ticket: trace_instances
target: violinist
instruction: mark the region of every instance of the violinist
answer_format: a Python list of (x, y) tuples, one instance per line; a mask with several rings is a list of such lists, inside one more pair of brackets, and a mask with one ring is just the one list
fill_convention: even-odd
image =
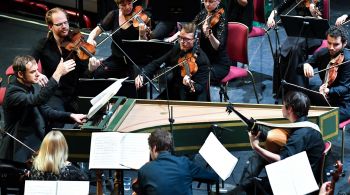
[(42, 142), (37, 156), (33, 160), (33, 165), (30, 171), (29, 178), (31, 180), (57, 180), (84, 181), (88, 180), (87, 175), (78, 168), (68, 161), (68, 146), (65, 138), (63, 134), (59, 131), (50, 131), (44, 138)]
[[(305, 62), (309, 54), (321, 45), (322, 41), (321, 39), (308, 38), (307, 40), (303, 37), (287, 37), (287, 39), (282, 43), (281, 47), (281, 51), (279, 55), (279, 64), (275, 64), (274, 68), (278, 68), (274, 72), (279, 74), (275, 75), (277, 79), (277, 83), (274, 84), (278, 86), (274, 90), (275, 94), (281, 91), (278, 88), (280, 80), (283, 79), (289, 82), (300, 86), (307, 87), (308, 83), (303, 75), (297, 73), (296, 69), (299, 64)], [(281, 4), (277, 8), (273, 10), (268, 18), (267, 23), (267, 27), (272, 28), (276, 26), (275, 17), (280, 15), (284, 12), (289, 8), (293, 9), (293, 5), (298, 4), (294, 9), (297, 16), (308, 17), (322, 18), (323, 1), (313, 0), (297, 0), (297, 2), (294, 0), (283, 0)], [(290, 25), (288, 24), (282, 24), (285, 25)]]
[[(140, 38), (147, 39), (147, 26), (149, 19), (146, 14), (142, 12), (142, 7), (138, 6), (134, 7), (132, 0), (114, 0), (119, 9), (110, 11), (97, 27), (90, 32), (87, 42), (93, 45), (96, 45), (95, 38), (105, 31), (110, 31), (115, 32), (112, 37), (113, 41), (114, 40), (122, 49), (124, 45), (122, 42), (123, 39), (128, 40), (138, 40), (140, 34)], [(133, 76), (134, 72), (132, 64), (127, 59), (122, 52), (121, 52), (116, 44), (112, 42), (111, 45), (111, 55), (107, 59), (103, 60), (104, 68), (98, 68), (94, 73), (94, 78), (123, 78), (129, 76)], [(140, 21), (135, 19), (138, 17), (144, 19), (143, 22), (138, 22)], [(119, 27), (120, 29), (116, 31)]]
[(157, 129), (149, 135), (148, 142), (152, 161), (147, 163), (138, 170), (138, 180), (139, 186), (136, 190), (137, 194), (147, 195), (152, 194), (181, 194), (192, 195), (192, 181), (195, 179), (200, 180), (204, 180), (215, 183), (219, 178), (217, 174), (208, 171), (191, 161), (186, 157), (175, 156), (171, 154), (173, 144), (172, 143), (172, 135), (167, 131)]
[[(204, 0), (203, 2), (205, 8), (197, 15), (193, 21), (198, 27), (201, 31), (200, 42), (200, 46), (207, 55), (209, 59), (211, 65), (210, 70), (210, 77), (212, 81), (216, 82), (220, 81), (228, 74), (230, 67), (230, 61), (227, 54), (226, 50), (227, 28), (227, 22), (225, 13), (223, 8), (221, 4), (221, 0)], [(166, 40), (167, 41), (172, 41), (174, 38), (174, 36)]]
[(254, 5), (253, 0), (233, 0), (229, 1), (226, 1), (227, 6), (227, 21), (230, 22), (239, 22), (244, 24), (249, 27), (249, 32), (251, 32), (253, 26), (254, 12)]
[[(169, 67), (171, 67), (173, 76), (172, 80), (168, 82), (169, 98), (175, 100), (188, 100), (207, 101), (207, 86), (209, 69), (208, 71), (209, 61), (207, 55), (201, 50), (196, 43), (195, 36), (196, 26), (192, 23), (186, 23), (183, 27), (179, 35), (179, 44), (177, 44), (167, 53), (144, 67), (144, 73), (150, 78), (160, 66), (164, 63)], [(142, 75), (138, 75), (135, 80), (136, 89), (142, 87), (144, 81), (145, 81)], [(186, 70), (188, 66), (189, 71)], [(193, 46), (197, 45), (197, 47)]]
[[(58, 8), (53, 8), (46, 13), (45, 19), (49, 29), (49, 32), (47, 37), (40, 40), (33, 50), (32, 55), (37, 61), (40, 60), (41, 62), (43, 73), (50, 79), (58, 66), (61, 66), (61, 63), (68, 63), (74, 65), (75, 69), (62, 77), (58, 88), (48, 102), (48, 104), (56, 110), (74, 112), (78, 112), (77, 103), (77, 96), (76, 94), (79, 78), (84, 77), (89, 77), (91, 72), (97, 67), (99, 66), (99, 62), (95, 57), (85, 60), (81, 60), (73, 50), (69, 51), (64, 47), (64, 44), (70, 43), (74, 32), (69, 30), (69, 22), (65, 10)], [(54, 124), (50, 124), (51, 127), (63, 127), (64, 123), (56, 122)], [(89, 65), (90, 70), (87, 69)]]
[[(338, 62), (333, 65), (341, 64), (341, 65), (328, 70), (324, 71), (319, 74), (323, 84), (319, 87), (319, 91), (325, 95), (329, 100), (330, 104), (333, 106), (339, 107), (339, 121), (341, 122), (345, 120), (350, 118), (350, 64), (346, 62), (350, 59), (350, 54), (349, 50), (343, 48), (347, 45), (347, 38), (348, 34), (344, 28), (340, 26), (338, 27), (332, 26), (327, 32), (327, 48), (322, 49), (316, 53), (308, 60), (304, 63), (302, 67), (305, 77), (310, 78), (314, 76), (314, 68), (321, 70), (326, 69), (328, 64), (331, 66), (330, 62), (335, 59), (340, 55), (344, 56), (343, 60)], [(326, 84), (324, 80), (330, 80), (330, 78), (334, 82)], [(326, 78), (327, 71), (329, 76)]]
[[(318, 183), (320, 180), (320, 165), (324, 148), (324, 144), (320, 130), (304, 126), (306, 127), (301, 127), (291, 128), (289, 131), (288, 139), (285, 146), (278, 153), (274, 153), (264, 148), (260, 144), (260, 139), (261, 131), (256, 135), (252, 134), (251, 131), (248, 132), (250, 143), (253, 150), (253, 153), (248, 160), (244, 169), (240, 182), (239, 187), (234, 190), (237, 194), (241, 194), (245, 191), (249, 195), (255, 194), (254, 189), (254, 177), (258, 177), (261, 172), (266, 165), (274, 162), (279, 161), (303, 151), (306, 151), (314, 176)], [(308, 97), (301, 92), (290, 91), (283, 97), (282, 116), (289, 120), (292, 124), (304, 121), (308, 121), (308, 113), (310, 106), (310, 101)], [(267, 193), (272, 195), (272, 191), (266, 175), (264, 176), (261, 183)], [(264, 128), (259, 123), (250, 128)]]
[[(39, 78), (38, 66), (35, 60), (32, 56), (16, 56), (13, 63), (13, 67), (16, 78), (8, 85), (4, 100), (3, 107), (5, 119), (4, 118), (5, 125), (4, 129), (22, 142), (37, 151), (47, 131), (46, 122), (53, 120), (82, 123), (82, 120), (87, 117), (82, 114), (77, 114), (55, 110), (46, 104), (50, 98), (55, 92), (62, 80), (63, 76), (71, 72), (76, 68), (75, 65), (69, 62), (63, 62), (59, 63), (52, 76), (47, 83), (45, 87), (41, 88), (37, 85)], [(20, 162), (25, 162), (32, 155), (32, 151), (17, 142), (7, 135), (4, 134), (0, 136), (0, 158), (12, 160)]]

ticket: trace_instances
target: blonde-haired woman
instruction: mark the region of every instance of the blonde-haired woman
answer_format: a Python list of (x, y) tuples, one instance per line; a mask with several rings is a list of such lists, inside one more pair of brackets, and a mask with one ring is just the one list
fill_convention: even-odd
[(50, 131), (44, 138), (40, 147), (38, 155), (34, 158), (32, 167), (30, 175), (30, 180), (72, 180), (76, 181), (81, 180), (88, 180), (88, 177), (80, 170), (69, 162), (67, 161), (68, 155), (68, 146), (65, 138), (60, 131)]

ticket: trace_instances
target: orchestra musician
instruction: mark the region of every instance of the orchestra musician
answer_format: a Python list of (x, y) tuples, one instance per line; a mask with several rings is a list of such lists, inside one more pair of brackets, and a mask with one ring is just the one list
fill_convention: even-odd
[(37, 156), (33, 160), (33, 164), (29, 174), (29, 180), (61, 180), (80, 181), (84, 181), (88, 180), (87, 175), (81, 170), (68, 161), (68, 146), (65, 138), (63, 134), (59, 131), (50, 131), (44, 138), (42, 142)]
[[(305, 127), (301, 127), (291, 128), (289, 131), (288, 139), (285, 146), (280, 149), (279, 153), (274, 153), (264, 148), (260, 144), (260, 139), (261, 131), (255, 135), (250, 132), (248, 133), (252, 149), (254, 150), (252, 155), (247, 162), (246, 167), (244, 168), (239, 187), (235, 189), (236, 193), (244, 191), (248, 194), (254, 194), (254, 177), (257, 177), (267, 164), (282, 160), (288, 157), (301, 152), (306, 151), (315, 178), (318, 183), (320, 180), (320, 165), (322, 157), (322, 153), (324, 149), (324, 145), (322, 135), (319, 130), (305, 125)], [(307, 121), (308, 112), (310, 107), (310, 100), (306, 95), (300, 92), (290, 91), (284, 96), (282, 110), (283, 116), (293, 124), (297, 124), (298, 122)], [(262, 185), (266, 191), (272, 193), (270, 185), (267, 178), (262, 178)], [(253, 128), (266, 128), (259, 124), (255, 124)]]
[[(80, 77), (89, 77), (91, 72), (100, 65), (98, 60), (93, 57), (88, 60), (82, 60), (78, 58), (76, 52), (68, 51), (64, 45), (71, 42), (72, 34), (74, 32), (69, 30), (69, 22), (65, 10), (58, 8), (53, 8), (46, 13), (45, 19), (49, 29), (49, 32), (47, 37), (40, 40), (36, 47), (32, 50), (32, 55), (37, 61), (40, 60), (43, 72), (47, 77), (51, 77), (55, 71), (57, 67), (61, 65), (61, 63), (69, 63), (73, 65), (76, 65), (74, 70), (63, 76), (60, 81), (58, 88), (48, 102), (48, 105), (57, 110), (63, 111), (74, 112), (78, 112), (77, 99), (77, 86)], [(50, 126), (59, 128), (64, 126), (64, 124), (56, 121), (54, 124), (50, 124)], [(87, 69), (89, 65), (90, 70)]]
[[(144, 67), (144, 73), (150, 78), (163, 63), (172, 68), (173, 77), (172, 81), (168, 81), (169, 99), (176, 100), (188, 100), (207, 101), (207, 86), (209, 69), (208, 68), (210, 63), (206, 54), (198, 47), (194, 47), (196, 41), (195, 38), (196, 25), (192, 23), (186, 23), (183, 27), (179, 35), (179, 44), (177, 44), (167, 53)], [(143, 86), (143, 82), (146, 82), (142, 75), (138, 75), (135, 79), (135, 85), (137, 89)], [(191, 74), (187, 74), (186, 65), (191, 70), (196, 68), (198, 69)], [(191, 56), (187, 59), (186, 61), (187, 56)]]
[[(230, 68), (230, 61), (227, 54), (226, 50), (227, 28), (227, 22), (226, 17), (223, 6), (221, 4), (221, 0), (205, 0), (203, 1), (205, 9), (201, 10), (197, 15), (193, 21), (198, 27), (201, 31), (200, 42), (200, 46), (207, 55), (211, 64), (210, 69), (210, 80), (217, 82), (221, 81), (228, 73)], [(175, 35), (165, 40), (171, 42), (177, 38), (178, 32)]]
[[(112, 39), (116, 42), (112, 42), (111, 45), (112, 54), (106, 59), (102, 62), (104, 66), (99, 68), (95, 70), (94, 74), (94, 78), (123, 78), (128, 76), (133, 78), (134, 72), (132, 65), (120, 50), (116, 44), (123, 48), (122, 40), (138, 40), (140, 35), (143, 39), (147, 39), (146, 35), (147, 35), (146, 31), (147, 27), (142, 22), (136, 27), (133, 26), (135, 16), (136, 9), (134, 8), (141, 8), (140, 6), (134, 7), (132, 0), (114, 0), (119, 9), (110, 11), (107, 15), (96, 28), (92, 30), (88, 37), (87, 42), (93, 45), (97, 45), (96, 44), (95, 38), (105, 31), (113, 31)], [(147, 20), (143, 22), (147, 24)], [(143, 13), (144, 17), (147, 15)], [(119, 28), (118, 32), (116, 30)], [(144, 30), (139, 30), (141, 28)], [(130, 20), (130, 22), (126, 21)]]
[(227, 6), (226, 11), (227, 9), (227, 21), (230, 22), (239, 22), (244, 24), (249, 28), (249, 32), (251, 32), (253, 26), (254, 12), (254, 5), (253, 0), (232, 0), (226, 2)]
[[(340, 26), (338, 27), (332, 26), (327, 32), (327, 48), (323, 48), (315, 54), (302, 65), (303, 71), (305, 77), (310, 78), (314, 76), (314, 68), (321, 70), (326, 69), (331, 60), (334, 59), (340, 55), (344, 55), (344, 59), (340, 63), (346, 62), (340, 66), (318, 73), (321, 79), (323, 84), (319, 87), (319, 91), (325, 95), (328, 99), (331, 105), (339, 108), (339, 121), (341, 122), (350, 118), (350, 64), (346, 61), (350, 60), (350, 50), (344, 49), (347, 44), (348, 37), (347, 39), (348, 34), (344, 28)], [(325, 83), (326, 79), (326, 72), (328, 71), (328, 75), (327, 80), (331, 79), (334, 80), (332, 83)], [(329, 78), (332, 77), (333, 74), (335, 78)], [(332, 74), (329, 73), (336, 73)]]
[(167, 131), (157, 129), (156, 131), (152, 132), (148, 139), (149, 146), (152, 160), (141, 167), (138, 172), (138, 188), (136, 190), (137, 194), (192, 194), (192, 183), (193, 179), (210, 181), (214, 183), (219, 179), (218, 175), (213, 172), (210, 172), (192, 162), (186, 157), (180, 157), (172, 155), (171, 153), (173, 145), (172, 142), (172, 135)]
[[(304, 76), (297, 73), (296, 69), (299, 64), (304, 62), (307, 58), (309, 53), (313, 51), (321, 45), (322, 41), (321, 39), (309, 38), (307, 40), (303, 37), (288, 37), (281, 46), (281, 50), (279, 58), (279, 63), (277, 66), (275, 63), (275, 68), (279, 68), (277, 75), (273, 76), (279, 77), (278, 82), (282, 79), (286, 80), (288, 82), (301, 86), (306, 87), (308, 83)], [(322, 12), (323, 2), (319, 1), (315, 4), (313, 0), (310, 4), (310, 0), (298, 0), (297, 3), (300, 3), (294, 8), (298, 16), (309, 17), (322, 18)], [(293, 5), (297, 1), (293, 0), (283, 0), (281, 4), (275, 9), (271, 13), (267, 21), (268, 28), (273, 28), (276, 24), (275, 20), (275, 16), (280, 15), (286, 10)], [(276, 86), (275, 91), (277, 88), (276, 94), (280, 92)], [(279, 87), (279, 82), (275, 84)], [(289, 25), (288, 23), (283, 25)]]
[[(82, 114), (77, 114), (55, 110), (46, 104), (51, 96), (54, 95), (63, 76), (75, 69), (75, 64), (68, 61), (59, 63), (51, 78), (50, 78), (45, 87), (41, 88), (37, 85), (39, 78), (38, 66), (35, 60), (32, 56), (18, 56), (14, 58), (13, 69), (15, 73), (16, 79), (11, 82), (7, 87), (3, 105), (5, 120), (5, 130), (31, 148), (37, 150), (47, 131), (46, 121), (53, 120), (82, 123), (82, 120), (87, 117)], [(7, 135), (3, 134), (0, 140), (0, 158), (24, 162), (32, 155), (32, 151), (31, 151)]]

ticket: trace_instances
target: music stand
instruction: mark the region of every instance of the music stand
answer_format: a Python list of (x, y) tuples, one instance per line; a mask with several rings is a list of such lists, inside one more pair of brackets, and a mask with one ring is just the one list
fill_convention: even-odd
[(155, 59), (156, 59), (162, 56), (170, 50), (171, 50), (174, 45), (173, 43), (166, 42), (153, 39), (155, 40), (122, 40), (125, 50), (129, 55), (135, 62), (137, 65), (142, 66), (146, 65)]
[(302, 92), (308, 96), (312, 105), (319, 106), (327, 106), (331, 107), (330, 103), (328, 101), (325, 96), (320, 93), (316, 91), (311, 90), (297, 85), (289, 83), (284, 80), (281, 81), (283, 87), (288, 89), (288, 91), (298, 91)]
[(285, 30), (288, 36), (301, 37), (310, 38), (325, 39), (325, 33), (330, 27), (327, 19), (319, 19), (312, 17), (291, 16), (287, 15), (281, 15), (280, 17), (283, 24), (287, 24), (289, 25), (284, 25)]

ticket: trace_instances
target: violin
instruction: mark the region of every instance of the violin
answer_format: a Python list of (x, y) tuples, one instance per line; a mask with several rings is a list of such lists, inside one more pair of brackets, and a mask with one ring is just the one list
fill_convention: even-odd
[(319, 1), (317, 0), (304, 0), (305, 7), (309, 9), (310, 8), (310, 4), (313, 3), (315, 6), (315, 10), (316, 16), (313, 17), (323, 16), (322, 15), (322, 13), (321, 13), (316, 5), (318, 5)]
[(333, 170), (331, 174), (332, 174), (332, 178), (331, 182), (329, 186), (327, 186), (329, 189), (329, 195), (333, 195), (334, 194), (335, 184), (339, 179), (340, 175), (341, 177), (343, 173), (343, 164), (338, 160), (337, 159), (335, 166), (334, 164), (335, 170)]
[(328, 70), (326, 73), (325, 80), (324, 82), (327, 87), (331, 86), (335, 79), (336, 79), (338, 71), (339, 65), (343, 62), (344, 58), (344, 54), (342, 53), (339, 54), (339, 55), (331, 60), (327, 66)]
[(60, 45), (63, 47), (68, 51), (70, 52), (67, 58), (70, 57), (73, 52), (75, 52), (77, 56), (80, 60), (86, 60), (93, 56), (96, 52), (96, 49), (94, 45), (90, 44), (85, 41), (83, 36), (80, 32), (79, 29), (74, 29), (72, 32), (71, 30), (67, 40)]
[(150, 19), (143, 11), (143, 10), (142, 6), (135, 6), (133, 12), (128, 18), (126, 17), (127, 22), (129, 20), (131, 21), (126, 23), (121, 26), (123, 29), (127, 29), (131, 26), (132, 26), (140, 31), (140, 39), (146, 39), (146, 40), (150, 39), (150, 28), (146, 25), (149, 23)]
[(214, 14), (210, 16), (210, 23), (209, 23), (211, 28), (217, 24), (220, 20), (221, 17), (224, 12), (224, 10), (225, 9), (221, 8), (217, 10)]

